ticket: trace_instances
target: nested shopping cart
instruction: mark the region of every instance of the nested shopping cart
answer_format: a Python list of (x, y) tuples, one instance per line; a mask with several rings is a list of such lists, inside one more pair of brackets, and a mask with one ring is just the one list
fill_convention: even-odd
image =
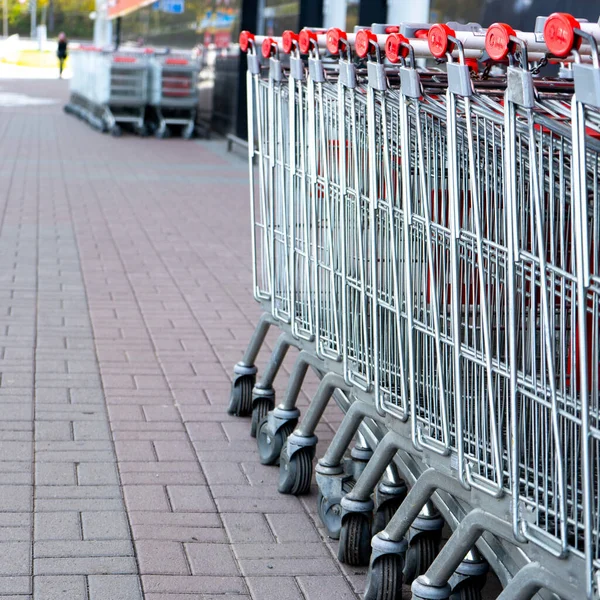
[(121, 124), (125, 123), (133, 127), (135, 131), (141, 135), (147, 135), (147, 129), (144, 122), (145, 111), (148, 98), (148, 55), (140, 51), (130, 51), (114, 52), (93, 48), (73, 52), (73, 77), (71, 81), (71, 98), (66, 110), (77, 114), (101, 130), (107, 130), (116, 136), (121, 134)]
[(198, 101), (198, 78), (200, 67), (199, 61), (188, 54), (180, 53), (173, 53), (161, 54), (155, 53), (150, 61), (148, 105), (153, 109), (156, 125), (155, 135), (160, 138), (168, 137), (170, 133), (170, 126), (179, 126), (182, 131), (182, 137), (189, 139), (194, 136), (195, 124)]
[[(600, 73), (597, 45), (600, 27), (556, 13), (542, 21), (544, 37), (496, 24), (485, 30), (477, 26), (383, 26), (355, 33), (305, 31), (275, 39), (241, 35), (242, 49), (248, 50), (249, 138), (255, 295), (266, 311), (243, 361), (237, 366), (229, 411), (252, 415), (262, 461), (280, 464), (280, 492), (297, 494), (309, 491), (316, 443), (315, 429), (332, 394), (346, 415), (316, 468), (320, 515), (330, 536), (340, 538), (340, 559), (351, 564), (370, 563), (366, 598), (399, 599), (403, 581), (412, 581), (414, 599), (479, 598), (489, 564), (505, 588), (500, 598), (554, 597), (590, 598), (598, 596), (598, 410), (599, 366), (598, 204)], [(273, 379), (290, 345), (301, 350), (283, 402), (274, 409)], [(262, 380), (255, 385), (254, 360), (268, 328), (275, 323), (282, 331)], [(323, 382), (300, 423), (295, 401), (308, 366), (318, 370)], [(439, 554), (439, 533), (444, 520), (454, 532)], [(546, 62), (561, 64), (560, 76), (539, 76)], [(417, 59), (435, 59), (444, 66), (417, 67)], [(343, 458), (358, 431), (358, 442), (349, 458)], [(505, 65), (499, 75), (490, 76), (493, 64)], [(280, 61), (281, 52), (290, 54), (289, 65)], [(258, 46), (269, 66), (260, 66)]]

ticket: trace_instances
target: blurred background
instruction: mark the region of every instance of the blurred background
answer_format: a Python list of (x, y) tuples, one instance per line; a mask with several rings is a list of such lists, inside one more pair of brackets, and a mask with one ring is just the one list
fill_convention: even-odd
[[(286, 29), (298, 30), (304, 26), (321, 27), (339, 27), (351, 31), (357, 24), (412, 22), (476, 22), (486, 26), (497, 21), (507, 22), (517, 29), (534, 29), (536, 16), (547, 15), (558, 10), (589, 19), (597, 18), (597, 3), (586, 0), (0, 0), (2, 12), (4, 37), (19, 35), (22, 39), (18, 56), (11, 58), (25, 64), (32, 60), (40, 65), (45, 59), (55, 64), (53, 40), (63, 30), (71, 42), (93, 43), (98, 46), (125, 45), (168, 47), (174, 49), (194, 49), (201, 58), (199, 118), (205, 126), (221, 134), (234, 134), (241, 138), (246, 136), (245, 107), (245, 69), (245, 57), (240, 57), (237, 41), (240, 30), (247, 29), (259, 34), (279, 35)], [(7, 60), (6, 43), (4, 52), (0, 51), (0, 60)], [(43, 46), (45, 53), (27, 54)]]

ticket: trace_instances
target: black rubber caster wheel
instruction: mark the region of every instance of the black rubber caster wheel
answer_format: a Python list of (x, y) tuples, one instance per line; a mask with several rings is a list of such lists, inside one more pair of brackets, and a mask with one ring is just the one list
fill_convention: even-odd
[(460, 587), (460, 589), (452, 593), (451, 600), (482, 600), (482, 594), (481, 590), (484, 582), (469, 582), (464, 585)]
[(371, 515), (364, 513), (350, 513), (344, 517), (341, 528), (340, 533), (338, 553), (338, 557), (341, 562), (353, 566), (365, 566), (369, 564), (371, 553)]
[(155, 134), (154, 134), (156, 138), (161, 139), (166, 139), (170, 137), (170, 131), (168, 127), (164, 127), (166, 128), (160, 128), (156, 130)]
[(114, 125), (110, 130), (111, 135), (114, 137), (121, 137), (122, 133), (122, 130), (120, 126), (118, 125)]
[(435, 559), (439, 551), (439, 531), (434, 534), (422, 534), (412, 540), (406, 553), (404, 572), (404, 579), (406, 583), (411, 583), (415, 579), (426, 572), (429, 567)]
[(265, 398), (259, 398), (254, 404), (252, 409), (252, 413), (251, 428), (250, 433), (252, 437), (256, 437), (257, 435), (259, 425), (263, 419), (267, 416), (268, 412), (273, 409), (274, 405), (273, 401), (269, 399)]
[(278, 491), (283, 494), (289, 494), (297, 496), (307, 494), (310, 490), (312, 478), (312, 463), (313, 455), (312, 448), (302, 448), (295, 452), (291, 458), (288, 457), (285, 444), (283, 445), (280, 460), (280, 473)]
[(263, 465), (273, 465), (278, 464), (283, 446), (285, 442), (295, 427), (295, 423), (285, 423), (274, 435), (269, 431), (268, 418), (264, 418), (259, 425), (256, 438), (260, 461)]
[[(342, 509), (340, 503), (341, 497), (329, 498), (325, 498), (320, 489), (318, 493), (317, 504), (318, 514), (321, 521), (327, 530), (328, 537), (337, 540), (340, 536)], [(347, 494), (353, 489), (355, 482), (352, 478), (342, 483), (342, 490), (343, 494)]]
[(248, 416), (252, 408), (252, 391), (255, 381), (254, 375), (244, 375), (235, 380), (235, 381), (232, 385), (230, 396), (230, 400), (227, 413), (231, 415), (242, 416)]
[(374, 513), (373, 524), (373, 535), (375, 535), (384, 529), (392, 518), (402, 503), (405, 496), (402, 496), (397, 498), (392, 498), (382, 503)]
[(364, 600), (408, 600), (408, 598), (402, 594), (403, 574), (402, 572), (403, 562), (400, 556), (392, 554), (380, 556), (371, 566), (368, 573)]
[(149, 130), (147, 126), (145, 124), (137, 129), (137, 134), (141, 137), (148, 137), (149, 133)]

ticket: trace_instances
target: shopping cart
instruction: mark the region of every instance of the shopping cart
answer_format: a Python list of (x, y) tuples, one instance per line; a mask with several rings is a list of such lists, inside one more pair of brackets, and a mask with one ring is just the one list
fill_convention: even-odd
[[(489, 564), (505, 588), (500, 598), (554, 597), (598, 597), (600, 554), (598, 540), (598, 405), (599, 371), (598, 191), (600, 107), (599, 26), (556, 13), (542, 21), (545, 37), (496, 24), (485, 30), (478, 26), (416, 25), (383, 26), (350, 34), (334, 30), (266, 40), (262, 47), (270, 68), (262, 68), (255, 50), (258, 38), (241, 36), (249, 53), (249, 122), (255, 124), (249, 139), (252, 192), (255, 295), (266, 311), (242, 364), (238, 365), (232, 393), (233, 413), (250, 412), (255, 359), (268, 327), (276, 323), (282, 332), (264, 377), (270, 394), (257, 423), (259, 452), (264, 463), (280, 463), (280, 492), (300, 494), (310, 489), (317, 425), (332, 395), (346, 415), (316, 468), (320, 515), (331, 536), (340, 538), (340, 559), (353, 565), (371, 561), (365, 598), (400, 598), (402, 581), (412, 581), (414, 599), (479, 598)], [(273, 378), (289, 346), (301, 351), (283, 403), (274, 409)], [(308, 366), (316, 368), (323, 380), (301, 422), (295, 401)], [(560, 77), (539, 77), (538, 72), (549, 59), (561, 64)], [(438, 554), (440, 530), (445, 520), (454, 533)], [(490, 77), (491, 64), (509, 61), (505, 74)], [(354, 461), (343, 457), (359, 431), (358, 446)], [(422, 59), (435, 59), (445, 67), (416, 67)], [(277, 63), (281, 51), (291, 53), (289, 68)], [(290, 127), (281, 128), (286, 113)]]
[(195, 124), (198, 101), (198, 77), (200, 69), (200, 62), (188, 55), (180, 53), (176, 54), (168, 53), (164, 55), (154, 54), (149, 62), (150, 72), (149, 95), (148, 104), (152, 107), (156, 121), (156, 127), (155, 135), (160, 138), (168, 137), (170, 133), (169, 125), (181, 126), (182, 130), (182, 138), (189, 139), (193, 136), (195, 129)]
[(109, 130), (113, 136), (121, 135), (121, 124), (125, 123), (132, 126), (139, 135), (147, 135), (148, 131), (144, 121), (146, 106), (148, 99), (148, 55), (141, 51), (111, 52), (92, 48), (73, 52), (72, 60), (73, 76), (71, 83), (71, 99), (66, 111), (75, 113), (89, 121), (92, 125), (104, 131)]

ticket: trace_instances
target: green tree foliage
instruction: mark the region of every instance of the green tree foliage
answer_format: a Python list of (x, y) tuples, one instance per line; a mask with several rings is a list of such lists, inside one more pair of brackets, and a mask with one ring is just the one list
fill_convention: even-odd
[[(48, 28), (48, 37), (54, 37), (61, 31), (65, 32), (68, 38), (90, 40), (93, 35), (93, 21), (88, 17), (95, 7), (95, 0), (37, 0), (37, 24), (46, 24)], [(18, 0), (8, 0), (9, 28), (9, 33), (29, 36), (31, 20), (29, 0), (22, 3)], [(0, 14), (2, 9), (2, 3), (0, 3)]]

